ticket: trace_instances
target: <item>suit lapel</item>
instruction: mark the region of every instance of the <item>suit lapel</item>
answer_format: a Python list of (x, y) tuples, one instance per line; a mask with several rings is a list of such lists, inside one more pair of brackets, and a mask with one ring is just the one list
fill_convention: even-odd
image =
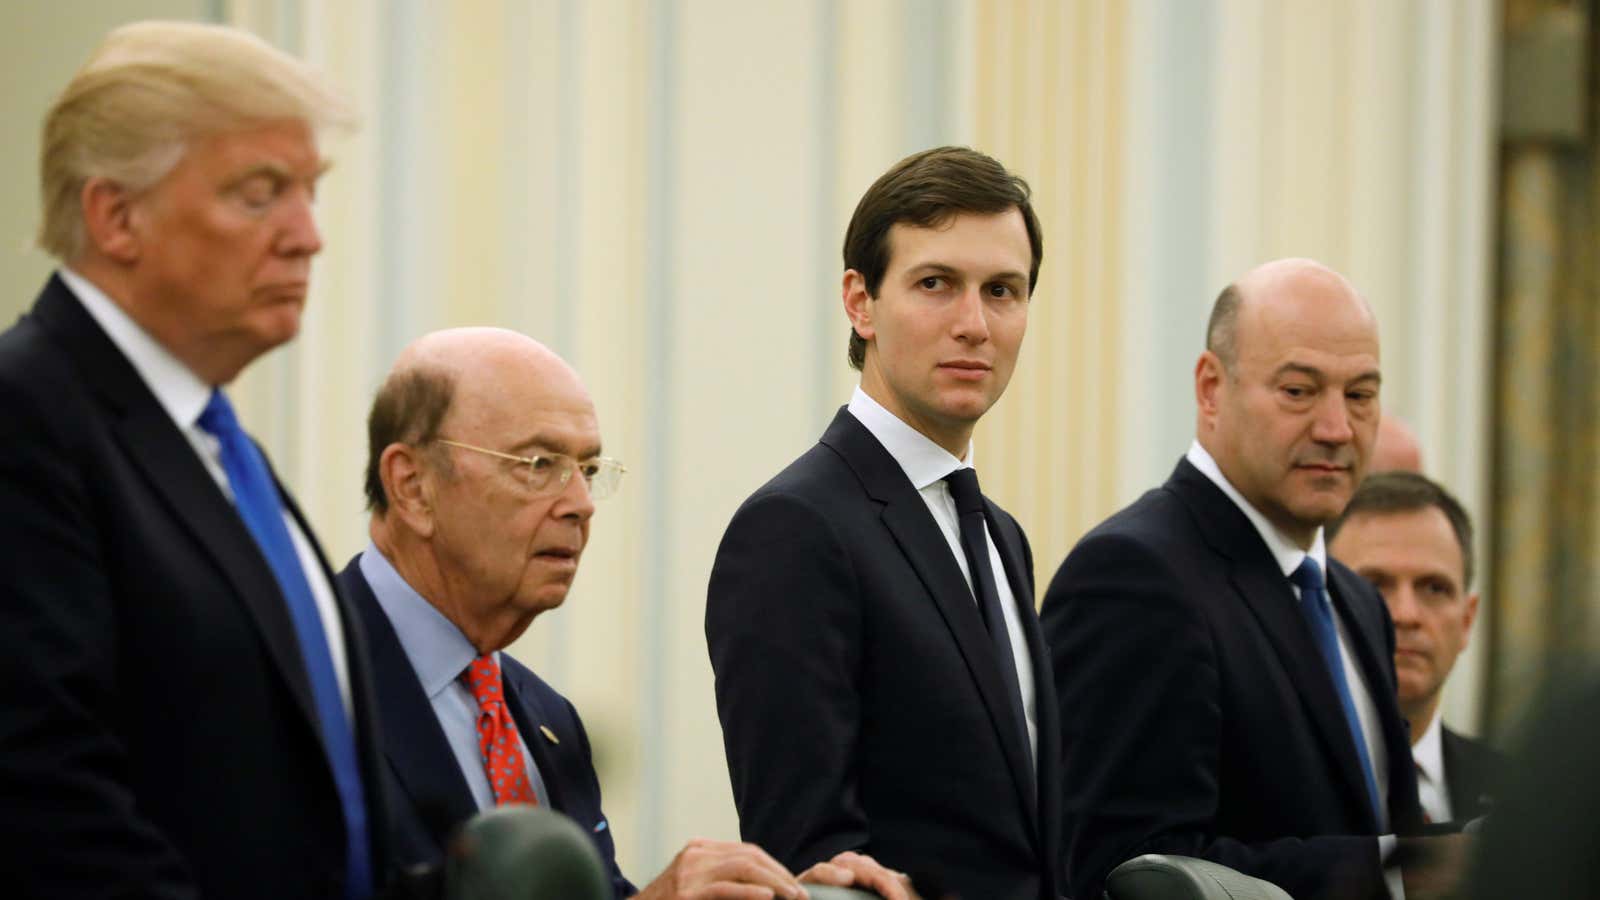
[[(994, 504), (985, 497), (988, 518), (1017, 607), (1032, 665), (1037, 729), (1037, 759), (1045, 762), (1029, 768), (1029, 775), (1037, 774), (1036, 803), (1047, 809), (1051, 808), (1059, 794), (1060, 767), (1050, 762), (1059, 758), (1059, 715), (1049, 654), (1035, 608), (1031, 567), (1025, 550), (1026, 542), (1021, 530)], [(1055, 846), (1054, 835), (1041, 832), (1042, 847)], [(1047, 823), (1053, 821), (1053, 816), (1041, 816), (1038, 821)]]
[(1388, 804), (1391, 830), (1407, 833), (1422, 824), (1421, 804), (1417, 801), (1416, 775), (1409, 739), (1400, 716), (1392, 667), (1392, 649), (1385, 637), (1386, 628), (1380, 597), (1372, 596), (1369, 604), (1354, 601), (1363, 589), (1360, 579), (1335, 560), (1330, 559), (1328, 569), (1330, 596), (1335, 609), (1345, 622), (1347, 636), (1375, 709), (1388, 764)]
[(1019, 800), (1035, 829), (1037, 813), (1028, 747), (1018, 745), (1018, 734), (1025, 735), (1022, 724), (1018, 722), (980, 613), (944, 537), (926, 505), (893, 458), (854, 416), (841, 408), (821, 441), (839, 453), (855, 472), (869, 496), (882, 505), (882, 521), (922, 583), (959, 648), (991, 719), (1018, 791)]
[(306, 670), (285, 602), (268, 565), (234, 508), (197, 457), (194, 450), (131, 365), (58, 278), (53, 276), (34, 311), (44, 326), (60, 338), (79, 365), (86, 382), (107, 409), (116, 441), (135, 467), (144, 475), (170, 512), (214, 562), (256, 624), (268, 652), (310, 727), (321, 736)]
[[(544, 735), (541, 728), (552, 719), (542, 705), (534, 688), (518, 675), (512, 675), (510, 666), (502, 664), (503, 682), (508, 700), (508, 706), (526, 747), (532, 755), (552, 807), (565, 813), (568, 808), (562, 793), (555, 756), (558, 751)], [(575, 740), (576, 735), (567, 737)]]
[(1213, 550), (1228, 560), (1230, 582), (1269, 640), (1288, 679), (1301, 700), (1301, 704), (1345, 784), (1350, 810), (1375, 831), (1378, 825), (1369, 801), (1369, 790), (1343, 709), (1326, 666), (1296, 603), (1296, 599), (1275, 558), (1250, 521), (1219, 488), (1184, 459), (1167, 483), (1188, 505), (1201, 524), (1201, 530)]
[(382, 750), (419, 819), (443, 849), (452, 829), (477, 811), (476, 803), (434, 711), (397, 636), (359, 568), (357, 556), (338, 578), (363, 624), (372, 661), (379, 718), (385, 731)]

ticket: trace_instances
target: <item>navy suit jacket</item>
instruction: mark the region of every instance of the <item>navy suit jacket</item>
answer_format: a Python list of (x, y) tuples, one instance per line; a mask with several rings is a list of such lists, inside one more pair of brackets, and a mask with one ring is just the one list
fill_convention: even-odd
[(716, 557), (708, 592), (706, 627), (720, 717), (742, 834), (796, 872), (845, 850), (860, 850), (893, 869), (932, 874), (970, 900), (1057, 898), (1058, 724), (1048, 659), (1034, 609), (1032, 557), (1015, 519), (985, 499), (986, 515), (1023, 623), (1036, 679), (1038, 762), (1036, 773), (1019, 713), (1009, 696), (976, 602), (937, 523), (895, 459), (853, 415), (841, 409), (817, 445), (745, 501), (728, 527)]
[[(290, 614), (271, 571), (236, 510), (132, 365), (60, 280), (52, 276), (31, 312), (0, 337), (0, 404), (6, 427), (0, 446), (0, 799), (0, 865), (7, 895), (22, 897), (273, 898), (343, 897), (344, 820)], [(370, 683), (360, 625), (339, 601), (375, 866), (380, 880), (386, 857)], [(281, 498), (309, 539), (312, 533), (285, 492)]]
[[(396, 862), (403, 867), (440, 862), (453, 829), (479, 810), (431, 705), (397, 635), (359, 567), (359, 555), (337, 576), (341, 587), (362, 619), (369, 638), (383, 740), (384, 773), (392, 810), (392, 844)], [(618, 899), (637, 893), (617, 866), (611, 828), (601, 809), (601, 790), (592, 764), (589, 740), (573, 705), (530, 670), (506, 654), (501, 654), (502, 679), (509, 709), (543, 779), (552, 807), (576, 821), (591, 837), (606, 864)], [(553, 743), (543, 733), (542, 725), (561, 742)]]
[[(1375, 836), (1379, 833), (1357, 752), (1331, 679), (1278, 562), (1245, 514), (1206, 476), (1183, 459), (1167, 482), (1095, 528), (1072, 550), (1049, 587), (1042, 612), (1064, 721), (1065, 856), (1073, 897), (1098, 898), (1105, 875), (1124, 860), (1148, 852), (1202, 856), (1280, 885), (1299, 900), (1323, 897), (1386, 897)], [(1375, 706), (1388, 759), (1390, 829), (1405, 835), (1421, 828), (1421, 816), (1408, 737), (1395, 697), (1393, 628), (1383, 601), (1371, 586), (1337, 561), (1328, 560), (1328, 591)]]
[(1508, 766), (1504, 756), (1484, 742), (1463, 736), (1441, 725), (1441, 752), (1445, 779), (1450, 797), (1451, 809), (1454, 821), (1463, 822), (1492, 813), (1498, 786)]

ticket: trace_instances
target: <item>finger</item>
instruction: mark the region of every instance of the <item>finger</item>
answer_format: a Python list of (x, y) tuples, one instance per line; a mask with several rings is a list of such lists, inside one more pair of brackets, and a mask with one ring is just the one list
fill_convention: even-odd
[(729, 882), (717, 882), (692, 890), (680, 892), (678, 896), (682, 900), (774, 900), (782, 895), (767, 887)]
[(822, 862), (814, 865), (799, 876), (799, 882), (845, 887), (855, 884), (856, 878), (855, 873), (846, 867), (829, 862)]
[(751, 845), (736, 845), (733, 849), (716, 853), (714, 857), (707, 857), (689, 873), (691, 886), (711, 885), (720, 882), (760, 886), (769, 888), (788, 900), (805, 896), (803, 889), (795, 878), (777, 862)]
[(888, 869), (866, 855), (846, 851), (831, 859), (832, 864), (849, 871), (854, 877), (853, 884), (858, 887), (870, 887), (887, 900), (911, 900), (912, 895), (909, 886), (909, 878), (903, 874)]

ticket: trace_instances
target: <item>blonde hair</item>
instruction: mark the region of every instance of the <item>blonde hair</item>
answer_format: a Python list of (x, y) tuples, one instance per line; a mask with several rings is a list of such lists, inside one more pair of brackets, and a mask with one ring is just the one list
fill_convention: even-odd
[(70, 262), (85, 250), (86, 240), (80, 197), (87, 180), (105, 177), (136, 193), (154, 186), (177, 165), (189, 141), (275, 121), (300, 120), (316, 132), (356, 124), (349, 106), (328, 87), (316, 70), (246, 32), (225, 26), (176, 22), (142, 22), (123, 26), (111, 32), (62, 92), (45, 119), (40, 161), (42, 212), (37, 245), (60, 260)]

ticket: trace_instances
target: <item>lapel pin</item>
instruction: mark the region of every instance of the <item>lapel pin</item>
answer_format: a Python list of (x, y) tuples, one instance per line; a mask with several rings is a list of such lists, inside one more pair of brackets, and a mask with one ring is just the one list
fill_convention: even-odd
[(559, 745), (560, 741), (553, 732), (547, 725), (541, 724), (539, 729), (543, 736), (552, 744)]

